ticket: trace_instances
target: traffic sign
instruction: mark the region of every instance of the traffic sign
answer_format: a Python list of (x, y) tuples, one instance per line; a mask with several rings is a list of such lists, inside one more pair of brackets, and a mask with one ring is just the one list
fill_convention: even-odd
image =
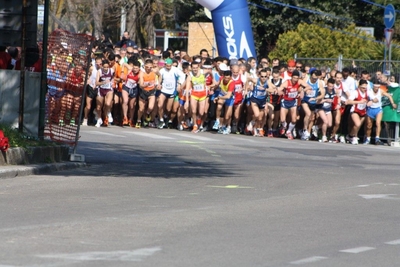
[(385, 42), (388, 48), (389, 48), (392, 41), (394, 30), (392, 29), (385, 29), (384, 34), (385, 32), (385, 41), (387, 42)]
[(392, 4), (388, 4), (385, 8), (384, 13), (384, 23), (386, 28), (392, 28), (394, 24), (396, 15), (394, 6)]

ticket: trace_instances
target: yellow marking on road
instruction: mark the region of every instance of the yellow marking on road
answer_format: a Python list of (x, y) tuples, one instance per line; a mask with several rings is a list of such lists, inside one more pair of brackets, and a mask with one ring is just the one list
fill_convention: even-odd
[(180, 140), (182, 141), (178, 141), (179, 143), (190, 144), (201, 144), (205, 142), (202, 142), (190, 141), (182, 140), (184, 141)]

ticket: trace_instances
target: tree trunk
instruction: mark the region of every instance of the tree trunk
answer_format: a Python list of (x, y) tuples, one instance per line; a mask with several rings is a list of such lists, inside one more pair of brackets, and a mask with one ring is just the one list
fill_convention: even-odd
[(67, 0), (66, 2), (67, 6), (67, 12), (69, 20), (69, 23), (70, 29), (65, 29), (73, 32), (78, 32), (78, 27), (79, 27), (78, 23), (77, 12), (77, 7), (75, 1), (71, 0)]
[(103, 0), (93, 0), (92, 12), (93, 16), (94, 28), (94, 36), (96, 39), (100, 38), (100, 36), (103, 30), (103, 24), (102, 26), (104, 12), (105, 6), (105, 1)]

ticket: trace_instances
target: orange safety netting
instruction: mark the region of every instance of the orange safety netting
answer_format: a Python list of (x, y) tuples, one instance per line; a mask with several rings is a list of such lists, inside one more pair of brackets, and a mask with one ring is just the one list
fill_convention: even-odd
[(61, 30), (56, 30), (49, 35), (48, 43), (47, 66), (47, 90), (46, 99), (45, 128), (44, 135), (52, 140), (74, 146), (77, 133), (81, 106), (88, 63), (92, 38), (91, 36), (83, 34), (76, 34)]

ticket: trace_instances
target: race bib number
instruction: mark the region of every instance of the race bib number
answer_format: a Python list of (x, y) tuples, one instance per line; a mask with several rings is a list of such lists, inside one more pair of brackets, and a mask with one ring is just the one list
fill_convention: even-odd
[(202, 91), (204, 91), (204, 84), (196, 84), (193, 86), (193, 90), (197, 92)]
[(170, 82), (166, 82), (168, 83), (164, 83), (164, 88), (168, 90), (172, 90), (175, 89), (175, 84)]
[(297, 90), (296, 92), (289, 92), (288, 95), (289, 98), (296, 98), (298, 94)]
[(128, 88), (132, 89), (137, 87), (137, 84), (135, 80), (129, 79), (128, 78), (126, 85)]
[(148, 82), (147, 84), (147, 88), (151, 90), (152, 89), (155, 87), (155, 83), (151, 82)]
[(315, 97), (315, 93), (316, 93), (313, 89), (310, 93), (309, 91), (306, 96), (310, 98), (311, 98)]
[(324, 108), (330, 108), (332, 105), (332, 103), (330, 103), (324, 102), (323, 105)]
[(362, 110), (366, 108), (366, 104), (357, 104), (357, 108), (358, 110)]
[(105, 81), (108, 83), (103, 84), (101, 87), (105, 89), (111, 89), (112, 87), (111, 81), (108, 79)]
[(242, 86), (240, 85), (235, 85), (235, 92), (239, 92), (238, 93), (242, 91)]
[(265, 90), (263, 91), (257, 91), (256, 96), (265, 96), (266, 95), (266, 91)]

